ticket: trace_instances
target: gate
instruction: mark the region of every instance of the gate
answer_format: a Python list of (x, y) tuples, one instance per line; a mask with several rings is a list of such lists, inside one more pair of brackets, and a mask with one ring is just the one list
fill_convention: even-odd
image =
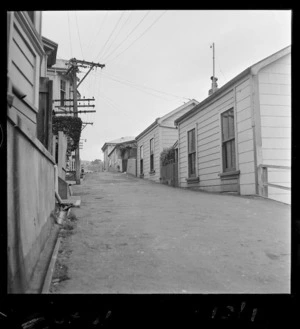
[(174, 187), (178, 187), (178, 164), (177, 162), (175, 163), (170, 163), (161, 167), (161, 183), (164, 184), (169, 185)]

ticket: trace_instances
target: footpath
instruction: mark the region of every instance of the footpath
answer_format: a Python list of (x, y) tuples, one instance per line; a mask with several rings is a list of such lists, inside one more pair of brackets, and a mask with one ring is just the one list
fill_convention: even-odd
[(170, 187), (120, 173), (99, 172), (87, 174), (81, 185), (73, 186), (74, 195), (81, 195), (81, 207), (72, 209), (70, 218), (64, 225), (62, 240), (58, 253), (56, 267), (50, 290), (53, 293), (234, 293), (290, 293), (291, 223), (291, 211), (290, 206), (273, 201), (259, 198), (216, 194)]

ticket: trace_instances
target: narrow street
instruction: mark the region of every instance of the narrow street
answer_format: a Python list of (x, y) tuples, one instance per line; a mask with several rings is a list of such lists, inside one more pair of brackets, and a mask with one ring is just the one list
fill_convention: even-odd
[(216, 194), (180, 189), (154, 183), (121, 173), (100, 172), (87, 174), (81, 185), (73, 186), (73, 194), (81, 196), (81, 208), (73, 208), (72, 212), (77, 218), (75, 227), (71, 234), (65, 237), (58, 255), (58, 261), (64, 264), (68, 279), (51, 284), (51, 293), (290, 293), (290, 206), (272, 201), (258, 198)]

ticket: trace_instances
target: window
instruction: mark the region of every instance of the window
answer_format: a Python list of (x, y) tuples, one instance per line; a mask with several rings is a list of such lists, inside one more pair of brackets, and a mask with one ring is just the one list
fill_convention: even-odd
[(188, 173), (189, 177), (196, 177), (196, 147), (195, 132), (195, 128), (189, 131), (188, 132)]
[(153, 137), (150, 141), (150, 172), (153, 172), (154, 170), (154, 141)]
[(143, 172), (143, 146), (141, 146), (140, 149), (140, 173), (142, 176)]
[(234, 171), (236, 170), (235, 147), (235, 140), (234, 117), (234, 113), (233, 109), (231, 109), (221, 114), (222, 134), (222, 149), (223, 167), (223, 171), (225, 172), (230, 171)]
[(64, 101), (66, 97), (65, 98), (66, 92), (66, 82), (65, 80), (61, 80), (60, 83), (60, 105), (62, 106), (66, 105), (63, 103), (65, 103)]

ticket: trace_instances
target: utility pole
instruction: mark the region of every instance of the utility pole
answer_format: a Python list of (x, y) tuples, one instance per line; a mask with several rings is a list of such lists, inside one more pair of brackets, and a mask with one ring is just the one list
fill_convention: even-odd
[[(78, 109), (77, 98), (77, 88), (86, 77), (89, 73), (94, 67), (98, 67), (102, 68), (106, 66), (103, 64), (99, 64), (75, 59), (77, 58), (72, 58), (70, 61), (71, 66), (70, 69), (72, 70), (73, 78), (73, 101), (74, 117), (78, 117), (78, 113), (79, 113)], [(75, 156), (76, 176), (76, 184), (80, 184), (80, 159), (79, 148), (80, 150), (79, 144), (75, 151)], [(85, 68), (89, 66), (90, 66), (90, 68), (81, 81), (77, 84), (77, 76), (78, 66), (84, 67)], [(69, 69), (67, 73), (71, 72), (70, 71)], [(87, 112), (89, 111), (84, 111)]]
[[(78, 117), (77, 102), (77, 76), (76, 74), (78, 69), (76, 64), (73, 68), (73, 101), (74, 117)], [(75, 173), (76, 184), (80, 184), (80, 160), (79, 149), (79, 145), (78, 145), (75, 151), (75, 163), (76, 175)]]

